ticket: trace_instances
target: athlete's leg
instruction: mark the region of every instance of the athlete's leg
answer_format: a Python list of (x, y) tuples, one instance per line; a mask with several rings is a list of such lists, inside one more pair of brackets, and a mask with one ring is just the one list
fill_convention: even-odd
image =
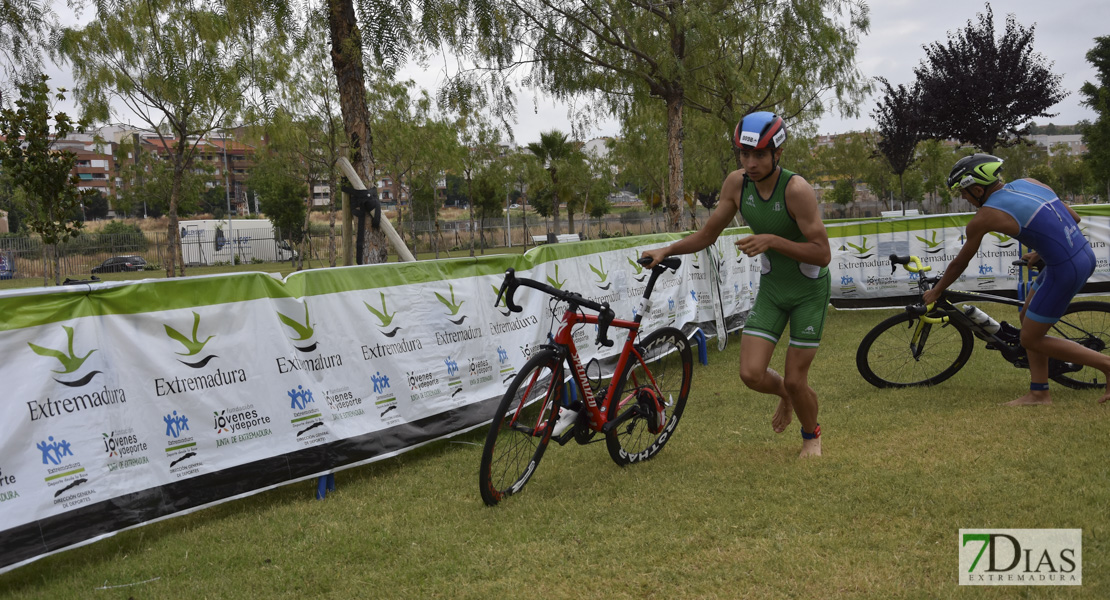
[[(1100, 370), (1107, 379), (1107, 388), (1098, 402), (1104, 403), (1110, 400), (1110, 358), (1072, 341), (1047, 335), (1052, 326), (1063, 316), (1071, 300), (1082, 287), (1094, 269), (1095, 261), (1093, 254), (1089, 248), (1085, 252), (1075, 256), (1071, 263), (1047, 267), (1038, 279), (1041, 284), (1027, 306), (1021, 334), (1021, 343), (1031, 355), (1035, 353), (1068, 362), (1080, 364)], [(1047, 358), (1045, 366), (1047, 374)]]
[(1107, 388), (1099, 400), (1100, 404), (1110, 400), (1110, 357), (1101, 354), (1072, 341), (1046, 335), (1053, 324), (1040, 322), (1032, 319), (1026, 319), (1021, 331), (1021, 343), (1031, 355), (1035, 352), (1067, 362), (1071, 362), (1098, 369), (1103, 372), (1108, 381)]
[[(816, 393), (808, 383), (808, 373), (817, 352), (817, 348), (801, 348), (792, 346), (787, 349), (784, 379), (784, 387), (801, 425), (802, 431), (809, 435), (815, 433), (818, 426), (818, 401)], [(821, 447), (820, 436), (810, 439), (803, 438), (803, 444), (799, 457), (821, 456)]]
[[(1052, 403), (1051, 394), (1048, 388), (1048, 356), (1027, 346), (1023, 343), (1027, 353), (1031, 377), (1030, 391), (1022, 396), (1004, 404), (1008, 406), (1048, 405)], [(1027, 310), (1037, 290), (1036, 285), (1030, 291), (1019, 314), (1022, 330), (1022, 337), (1024, 338), (1027, 327), (1037, 322), (1026, 318)]]
[(775, 432), (780, 433), (789, 425), (793, 409), (785, 388), (782, 376), (768, 367), (776, 344), (767, 339), (753, 335), (741, 335), (740, 376), (746, 387), (761, 393), (780, 396), (779, 406), (772, 419), (772, 425)]

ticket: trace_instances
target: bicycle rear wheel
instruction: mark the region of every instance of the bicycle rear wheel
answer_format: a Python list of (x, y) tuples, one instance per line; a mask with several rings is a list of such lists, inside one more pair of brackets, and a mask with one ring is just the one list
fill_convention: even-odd
[(642, 361), (631, 355), (622, 375), (618, 379), (618, 387), (609, 408), (607, 422), (618, 422), (606, 435), (607, 448), (613, 460), (621, 466), (650, 459), (661, 450), (672, 434), (680, 419), (686, 403), (692, 378), (692, 353), (688, 339), (677, 328), (667, 327), (648, 334), (636, 348)]
[[(1102, 354), (1110, 355), (1110, 304), (1096, 301), (1082, 301), (1072, 303), (1063, 317), (1049, 330), (1048, 335), (1064, 338), (1073, 341)], [(1085, 389), (1104, 388), (1106, 384), (1106, 377), (1100, 370), (1083, 366), (1080, 370), (1051, 376), (1052, 380), (1072, 389)]]
[(563, 384), (563, 365), (553, 350), (542, 350), (530, 358), (512, 381), (495, 412), (482, 452), (479, 481), (482, 498), (487, 505), (493, 506), (503, 499), (520, 491), (533, 474), (547, 447), (557, 418), (559, 400)]
[(865, 335), (858, 349), (856, 359), (857, 368), (866, 381), (879, 388), (895, 388), (932, 385), (945, 381), (959, 371), (969, 358), (974, 347), (973, 337), (968, 327), (954, 321), (944, 325), (919, 322), (919, 317), (904, 311), (881, 322)]

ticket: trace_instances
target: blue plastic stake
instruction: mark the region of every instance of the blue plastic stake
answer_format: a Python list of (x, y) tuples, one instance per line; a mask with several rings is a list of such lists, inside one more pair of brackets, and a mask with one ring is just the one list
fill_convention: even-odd
[(336, 491), (335, 477), (334, 474), (329, 474), (324, 476), (320, 476), (318, 479), (316, 497), (317, 500), (321, 500), (325, 499), (328, 491)]
[(698, 344), (698, 357), (701, 364), (708, 365), (707, 342), (706, 337), (702, 330), (699, 329), (694, 332), (693, 339)]

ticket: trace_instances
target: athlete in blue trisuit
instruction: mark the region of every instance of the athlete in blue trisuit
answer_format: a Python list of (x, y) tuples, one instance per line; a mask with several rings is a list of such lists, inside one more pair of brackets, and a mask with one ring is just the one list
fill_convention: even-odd
[(1108, 380), (1107, 389), (1098, 402), (1103, 403), (1110, 399), (1110, 358), (1072, 341), (1045, 335), (1064, 314), (1073, 297), (1078, 293), (1094, 270), (1096, 262), (1090, 245), (1079, 229), (1080, 216), (1061, 201), (1049, 187), (1034, 179), (1021, 179), (1005, 185), (999, 174), (1003, 160), (989, 154), (975, 154), (959, 160), (952, 169), (946, 184), (979, 210), (966, 226), (966, 242), (957, 255), (949, 264), (937, 285), (923, 295), (924, 302), (929, 305), (939, 299), (942, 291), (954, 283), (976, 254), (986, 233), (996, 232), (1011, 236), (1034, 251), (1021, 257), (1033, 264), (1043, 260), (1044, 265), (1021, 309), (1021, 344), (1027, 351), (1031, 375), (1030, 389), (1028, 393), (1005, 404), (1012, 406), (1052, 404), (1048, 384), (1048, 362), (1050, 357), (1091, 367), (1102, 371)]
[[(774, 432), (782, 433), (796, 414), (801, 425), (801, 457), (821, 456), (821, 445), (817, 393), (808, 385), (808, 374), (822, 337), (831, 287), (827, 266), (831, 259), (831, 251), (814, 190), (806, 180), (778, 165), (788, 133), (781, 117), (768, 112), (757, 112), (744, 116), (733, 131), (733, 143), (739, 151), (743, 170), (732, 171), (723, 182), (717, 207), (700, 230), (668, 246), (643, 252), (643, 256), (652, 258), (652, 267), (670, 255), (693, 253), (712, 245), (739, 210), (754, 233), (737, 241), (735, 245), (749, 257), (760, 256), (762, 263), (759, 293), (745, 323), (740, 352), (740, 377), (747, 387), (760, 393), (778, 395), (779, 403), (771, 421)], [(790, 332), (784, 373), (780, 375), (768, 367), (775, 348), (789, 323)]]

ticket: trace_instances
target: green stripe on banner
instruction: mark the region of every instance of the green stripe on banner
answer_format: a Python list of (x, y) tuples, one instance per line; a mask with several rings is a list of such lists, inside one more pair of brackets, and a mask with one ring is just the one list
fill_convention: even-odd
[(613, 250), (639, 247), (681, 239), (685, 234), (657, 234), (653, 235), (539, 246), (522, 255), (499, 255), (318, 269), (292, 273), (284, 281), (266, 273), (240, 273), (130, 282), (15, 290), (0, 293), (0, 314), (7, 315), (0, 323), (0, 331), (38, 326), (85, 317), (152, 312), (272, 298), (298, 298), (502, 273), (509, 268), (525, 270), (547, 262)]
[(73, 475), (80, 473), (85, 472), (85, 468), (79, 468), (74, 470), (66, 472), (53, 475), (45, 478), (44, 481), (48, 482), (51, 481), (66, 477), (66, 476)]
[(197, 445), (194, 441), (193, 443), (182, 444), (180, 445), (166, 448), (166, 453), (186, 448), (194, 447)]

